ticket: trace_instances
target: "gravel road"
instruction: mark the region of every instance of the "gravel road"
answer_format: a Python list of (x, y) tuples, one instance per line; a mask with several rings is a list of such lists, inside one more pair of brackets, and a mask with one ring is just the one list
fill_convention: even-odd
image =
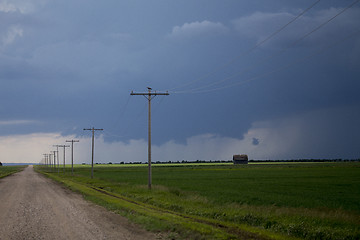
[(88, 240), (97, 239), (144, 239), (148, 240), (156, 238), (154, 234), (149, 233), (130, 223), (124, 218), (86, 201), (78, 194), (72, 192), (49, 179), (35, 172), (31, 165), (23, 171), (0, 180), (0, 240), (13, 239), (48, 239), (52, 240), (65, 239), (84, 239)]

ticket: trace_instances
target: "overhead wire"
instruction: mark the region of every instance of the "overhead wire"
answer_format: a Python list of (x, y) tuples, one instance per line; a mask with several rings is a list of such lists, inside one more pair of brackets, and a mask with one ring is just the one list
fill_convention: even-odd
[[(113, 126), (109, 128), (111, 129), (117, 129), (120, 123), (120, 121), (123, 117), (127, 109), (127, 107), (130, 101), (130, 97), (131, 97), (129, 94), (129, 98), (128, 96), (127, 100), (121, 109), (120, 113), (117, 118), (117, 120), (111, 125)], [(118, 135), (108, 131), (109, 130), (104, 129), (102, 132), (103, 135), (111, 137), (123, 137), (120, 135)]]
[[(200, 87), (191, 89), (187, 91), (174, 91), (171, 93), (202, 93), (215, 91), (239, 85), (256, 80), (257, 79), (262, 78), (274, 73), (291, 67), (303, 61), (321, 53), (325, 51), (335, 45), (345, 41), (355, 35), (359, 34), (360, 30), (334, 43), (329, 45), (314, 53), (302, 58), (296, 60), (284, 66), (278, 68), (269, 72), (247, 79), (243, 81), (228, 85), (212, 89), (204, 90), (200, 90), (218, 84), (238, 76), (242, 73), (238, 73), (224, 79), (209, 84), (205, 86)], [(303, 15), (321, 1), (318, 0), (290, 21), (273, 33), (250, 49), (246, 52), (232, 59), (228, 62), (209, 73), (200, 78), (181, 86), (170, 89), (168, 91), (181, 88), (195, 83), (209, 76), (230, 65), (243, 56), (250, 53), (263, 44), (268, 41), (284, 29)], [(301, 37), (286, 48), (281, 50), (280, 53), (282, 53), (291, 47), (295, 46), (301, 41), (312, 34), (317, 31), (360, 1), (360, 0), (355, 1), (332, 17)], [(123, 116), (129, 103), (130, 98), (129, 97), (121, 113), (119, 119)], [(116, 137), (123, 137), (127, 135), (117, 135), (106, 131), (105, 134)], [(145, 104), (143, 109), (139, 115), (135, 118), (138, 119), (142, 115), (146, 108)], [(264, 61), (274, 57), (276, 55), (273, 55), (260, 62), (264, 62)], [(133, 120), (125, 130), (132, 124), (135, 122)], [(277, 52), (276, 56), (280, 54)], [(160, 104), (163, 99), (161, 99)]]
[[(109, 131), (105, 129), (103, 131), (103, 135), (110, 136), (108, 137), (113, 137), (122, 138), (127, 136), (126, 132), (130, 127), (133, 124), (144, 114), (146, 108), (146, 104), (144, 104), (144, 105), (137, 115), (136, 114), (135, 120), (130, 121), (125, 127), (120, 130), (120, 134), (116, 134), (112, 131)], [(131, 95), (129, 95), (126, 102), (121, 109), (119, 116), (118, 115), (117, 119), (114, 124), (112, 129), (115, 131), (120, 124), (121, 121), (120, 121), (124, 116), (130, 101)]]
[(355, 36), (360, 33), (360, 30), (357, 31), (338, 41), (334, 43), (330, 44), (316, 52), (292, 62), (286, 65), (266, 73), (250, 78), (246, 80), (229, 85), (220, 87), (213, 89), (206, 90), (194, 92), (192, 93), (204, 93), (209, 92), (216, 91), (232, 87), (253, 81), (267, 76), (280, 71), (284, 70), (293, 66), (310, 58), (316, 55), (320, 54), (334, 46), (343, 42)]
[(268, 41), (279, 33), (292, 23), (295, 21), (311, 9), (321, 1), (322, 0), (316, 0), (316, 1), (303, 11), (291, 20), (274, 32), (267, 37), (263, 40), (256, 44), (251, 48), (245, 52), (235, 57), (229, 61), (212, 71), (206, 74), (199, 78), (180, 86), (176, 87), (167, 90), (165, 91), (170, 91), (192, 85), (193, 84), (198, 82), (219, 71), (232, 64), (239, 59), (244, 56), (250, 53)]
[[(135, 123), (144, 113), (146, 109), (147, 105), (145, 103), (141, 110), (136, 116), (135, 119), (129, 122), (128, 123), (123, 129), (122, 127), (121, 133), (123, 134), (115, 134), (111, 132), (107, 131), (104, 130), (104, 134), (109, 136), (112, 137), (120, 137), (120, 138), (128, 136), (127, 132), (125, 131), (128, 131), (131, 125)], [(129, 96), (131, 97), (130, 94)]]
[(158, 111), (159, 108), (158, 108), (162, 103), (165, 98), (164, 94), (163, 96), (158, 96), (160, 97), (160, 101), (156, 104), (157, 105), (153, 104), (157, 107), (152, 108), (155, 109), (153, 111), (154, 113)]
[(121, 138), (125, 136), (123, 135), (114, 134), (104, 129), (103, 131), (104, 135), (108, 136), (113, 137)]
[(114, 124), (115, 124), (115, 128), (117, 128), (120, 122), (120, 119), (123, 118), (124, 115), (127, 109), (127, 107), (129, 103), (131, 96), (129, 95), (126, 102), (121, 109), (120, 113), (117, 119)]
[[(205, 92), (200, 89), (205, 89), (212, 86), (222, 83), (228, 80), (232, 79), (241, 75), (245, 70), (249, 70), (254, 68), (254, 67), (258, 66), (259, 63), (262, 63), (267, 61), (275, 57), (280, 55), (292, 47), (296, 46), (299, 42), (303, 40), (312, 34), (320, 29), (340, 15), (344, 13), (344, 12), (352, 7), (359, 2), (360, 2), (360, 0), (356, 0), (333, 16), (318, 26), (299, 38), (287, 47), (281, 50), (267, 58), (266, 58), (259, 62), (259, 61), (237, 73), (218, 81), (213, 82), (203, 86), (184, 91), (176, 91), (171, 93), (196, 93)], [(209, 90), (204, 91), (208, 93)]]

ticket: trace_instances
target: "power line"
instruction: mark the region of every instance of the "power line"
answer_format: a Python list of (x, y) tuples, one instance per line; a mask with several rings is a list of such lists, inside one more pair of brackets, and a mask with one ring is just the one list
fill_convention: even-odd
[(321, 28), (340, 15), (352, 7), (360, 1), (360, 0), (356, 0), (341, 11), (323, 23), (316, 28), (311, 31), (305, 35), (301, 38), (297, 40), (297, 41), (292, 44), (295, 45), (300, 41), (307, 37)]
[(104, 130), (104, 135), (112, 137), (119, 137), (120, 138), (124, 136), (122, 135), (120, 135), (114, 134), (110, 132)]
[[(253, 69), (253, 68), (257, 67), (259, 63), (263, 63), (273, 58), (282, 54), (286, 51), (292, 47), (296, 46), (299, 42), (303, 40), (312, 34), (320, 29), (340, 15), (344, 13), (344, 12), (352, 7), (360, 1), (360, 0), (356, 0), (349, 5), (345, 8), (318, 26), (296, 40), (287, 47), (282, 49), (269, 57), (257, 62), (250, 66), (246, 68), (241, 72), (236, 73), (228, 77), (218, 81), (211, 83), (207, 84), (207, 85), (195, 88), (186, 91), (182, 91), (172, 92), (175, 93), (200, 93), (204, 92), (215, 91), (215, 90), (201, 90), (224, 82), (235, 77), (237, 77), (247, 70)], [(216, 88), (216, 90), (220, 89), (223, 89), (223, 87), (218, 87), (220, 88)], [(234, 85), (229, 85), (231, 86), (238, 85), (236, 84), (232, 84)]]
[(120, 121), (123, 117), (127, 109), (127, 107), (129, 103), (131, 96), (128, 96), (127, 100), (123, 107), (121, 108), (120, 113), (117, 119), (114, 124), (114, 125), (116, 129), (119, 125)]
[[(129, 122), (124, 126), (123, 126), (120, 132), (120, 134), (115, 134), (111, 132), (104, 130), (104, 135), (112, 137), (116, 137), (121, 138), (128, 136), (129, 136), (128, 132), (131, 126), (133, 126), (133, 124), (139, 120), (141, 116), (143, 116), (144, 113), (146, 109), (146, 104), (144, 104), (144, 105), (139, 112), (139, 113), (136, 114), (135, 118), (131, 119), (133, 120)], [(129, 95), (129, 99), (131, 96), (132, 95)]]
[(257, 79), (262, 78), (279, 71), (284, 70), (293, 66), (310, 58), (321, 53), (338, 44), (345, 41), (350, 38), (360, 33), (360, 30), (357, 31), (338, 41), (323, 48), (316, 52), (305, 57), (299, 59), (291, 63), (274, 70), (257, 76), (248, 79), (244, 81), (235, 83), (230, 85), (220, 87), (213, 89), (206, 90), (194, 92), (191, 93), (204, 93), (209, 92), (216, 91), (232, 87), (253, 81)]
[(154, 108), (153, 112), (156, 113), (160, 107), (163, 102), (165, 98), (165, 96), (163, 96), (160, 98), (160, 102), (159, 100), (157, 104), (155, 101)]
[(240, 58), (250, 53), (266, 42), (268, 41), (283, 30), (288, 26), (299, 18), (311, 9), (321, 1), (322, 0), (317, 0), (311, 5), (291, 20), (263, 40), (255, 45), (251, 48), (245, 52), (235, 57), (226, 63), (222, 65), (214, 70), (206, 74), (199, 78), (180, 86), (173, 88), (167, 90), (167, 91), (171, 91), (191, 85), (202, 80), (215, 73), (228, 66), (232, 64)]

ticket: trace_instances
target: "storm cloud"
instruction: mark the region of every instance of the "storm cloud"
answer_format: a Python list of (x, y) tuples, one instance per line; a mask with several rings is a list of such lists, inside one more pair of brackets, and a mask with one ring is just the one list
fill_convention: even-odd
[[(360, 36), (357, 32), (360, 26), (359, 5), (353, 6), (311, 34), (306, 35), (347, 7), (352, 1), (331, 1), (321, 2), (264, 44), (249, 52), (257, 44), (296, 16), (315, 1), (271, 2), (263, 1), (246, 3), (234, 0), (224, 4), (216, 1), (174, 2), (114, 1), (16, 1), (0, 1), (0, 134), (3, 145), (1, 162), (23, 161), (24, 156), (16, 152), (7, 141), (18, 141), (28, 150), (29, 160), (37, 162), (43, 153), (51, 150), (53, 142), (59, 145), (67, 136), (87, 140), (89, 136), (81, 129), (93, 126), (106, 129), (99, 137), (98, 159), (105, 162), (112, 158), (136, 161), (146, 157), (147, 115), (147, 103), (145, 99), (130, 95), (131, 91), (146, 91), (147, 86), (159, 91), (169, 91), (170, 96), (157, 96), (152, 100), (154, 159), (164, 160), (209, 159), (230, 159), (232, 154), (245, 153), (254, 159), (320, 158), (358, 158), (357, 148), (360, 137), (358, 125), (360, 104), (359, 90)], [(85, 154), (80, 161), (88, 161)]]

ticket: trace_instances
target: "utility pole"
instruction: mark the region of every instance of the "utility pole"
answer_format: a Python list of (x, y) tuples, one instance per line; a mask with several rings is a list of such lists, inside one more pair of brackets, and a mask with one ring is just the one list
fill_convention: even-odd
[(51, 171), (54, 171), (54, 165), (52, 161), (52, 156), (55, 155), (50, 153), (49, 155), (50, 161), (50, 167)]
[(51, 158), (51, 153), (49, 154), (48, 155), (49, 169), (51, 170), (52, 165)]
[(47, 160), (46, 157), (47, 159), (47, 154), (43, 154), (45, 161), (45, 166), (47, 166)]
[[(58, 148), (62, 145), (53, 145), (53, 147), (57, 147), (56, 153), (57, 153), (57, 158), (58, 172), (59, 174), (59, 153)], [(55, 157), (56, 159), (56, 156), (54, 156)]]
[(160, 95), (169, 95), (169, 93), (168, 92), (164, 93), (152, 92), (152, 88), (148, 87), (148, 92), (146, 93), (134, 93), (133, 91), (129, 94), (132, 95), (141, 95), (145, 97), (148, 101), (148, 189), (151, 189), (152, 182), (151, 163), (151, 101), (155, 96)]
[[(70, 145), (58, 145), (58, 147), (63, 147), (63, 170), (65, 174), (65, 149), (66, 147), (70, 147)], [(58, 157), (59, 159), (59, 156)]]
[(100, 131), (104, 130), (102, 129), (95, 129), (94, 127), (90, 129), (82, 129), (85, 130), (91, 130), (92, 132), (92, 163), (91, 174), (91, 178), (93, 178), (93, 171), (94, 155), (94, 132), (99, 130)]
[(45, 158), (45, 166), (48, 167), (48, 154), (43, 154)]
[(56, 168), (56, 151), (50, 151), (54, 154), (50, 154), (54, 156), (54, 160), (53, 167), (55, 172)]
[(72, 176), (73, 174), (73, 150), (74, 142), (79, 142), (79, 140), (66, 140), (66, 142), (71, 142), (71, 154), (72, 158), (71, 162), (72, 166)]

